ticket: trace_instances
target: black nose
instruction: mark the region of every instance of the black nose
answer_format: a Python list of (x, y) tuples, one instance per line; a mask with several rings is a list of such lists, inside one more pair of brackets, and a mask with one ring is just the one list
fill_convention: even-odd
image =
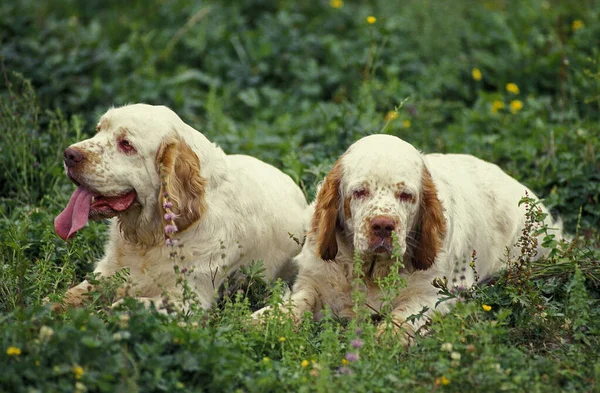
[(83, 160), (84, 156), (82, 152), (75, 148), (69, 147), (64, 152), (64, 162), (67, 167), (73, 167)]
[(391, 237), (392, 232), (395, 228), (395, 221), (388, 217), (381, 216), (377, 216), (371, 220), (371, 229), (373, 234), (383, 239)]

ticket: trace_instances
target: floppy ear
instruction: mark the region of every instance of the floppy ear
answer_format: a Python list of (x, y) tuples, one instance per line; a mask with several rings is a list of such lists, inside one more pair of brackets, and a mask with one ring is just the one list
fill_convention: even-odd
[(444, 239), (446, 234), (446, 222), (444, 216), (444, 210), (437, 196), (437, 191), (430, 174), (428, 170), (424, 167), (422, 176), (421, 197), (421, 204), (419, 214), (419, 243), (413, 261), (414, 267), (419, 270), (428, 270), (433, 264), (437, 255), (443, 246)]
[[(178, 137), (173, 137), (164, 141), (159, 148), (156, 159), (158, 170), (161, 176), (160, 200), (166, 197), (173, 204), (171, 211), (176, 214), (175, 223), (179, 231), (186, 229), (192, 224), (200, 219), (206, 208), (204, 197), (206, 180), (199, 175), (201, 170), (198, 156), (194, 152), (185, 142)], [(159, 202), (161, 217), (164, 213), (163, 204)]]
[(325, 261), (334, 261), (338, 251), (338, 247), (336, 239), (336, 230), (339, 205), (341, 200), (340, 196), (341, 168), (340, 160), (339, 159), (326, 177), (317, 197), (315, 211), (313, 216), (312, 227), (313, 232), (317, 235), (317, 254)]

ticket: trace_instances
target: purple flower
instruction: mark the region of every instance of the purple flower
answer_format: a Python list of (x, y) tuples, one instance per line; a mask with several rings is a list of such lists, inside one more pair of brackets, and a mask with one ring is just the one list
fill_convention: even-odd
[(350, 352), (346, 354), (345, 357), (348, 362), (355, 362), (359, 360), (359, 354), (357, 353), (352, 353)]
[(167, 221), (169, 221), (175, 219), (176, 215), (174, 213), (170, 212), (171, 213), (167, 213), (164, 215), (164, 219)]
[(175, 246), (173, 245), (177, 244), (178, 240), (177, 239), (173, 239), (167, 238), (165, 242), (166, 245), (169, 246)]
[(163, 207), (165, 209), (172, 208), (173, 206), (172, 202), (169, 201), (165, 201), (167, 202), (164, 202)]
[(172, 225), (170, 224), (165, 226), (165, 230), (164, 228), (166, 234), (170, 234), (178, 231), (178, 229), (176, 225)]
[(168, 192), (164, 191), (166, 192), (163, 192), (163, 196), (164, 198), (168, 198), (169, 195)]
[(344, 366), (340, 366), (337, 371), (338, 373), (343, 375), (344, 374), (351, 374), (354, 372), (349, 368)]
[(186, 268), (182, 268), (184, 269), (181, 269), (180, 273), (183, 274), (187, 273), (188, 269)]
[(361, 348), (364, 344), (362, 340), (358, 339), (356, 339), (351, 341), (351, 346), (356, 349), (357, 349)]

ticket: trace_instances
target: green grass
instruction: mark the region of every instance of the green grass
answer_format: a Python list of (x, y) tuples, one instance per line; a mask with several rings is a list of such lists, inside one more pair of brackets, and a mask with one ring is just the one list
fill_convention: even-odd
[[(369, 4), (346, 1), (337, 9), (328, 1), (306, 2), (253, 0), (195, 3), (188, 0), (115, 2), (11, 0), (0, 3), (0, 391), (46, 392), (253, 391), (600, 391), (600, 304), (600, 48), (600, 8), (597, 1), (376, 1)], [(534, 263), (509, 263), (510, 269), (492, 283), (461, 294), (462, 301), (447, 316), (435, 316), (414, 347), (406, 349), (391, 337), (375, 339), (375, 326), (369, 320), (339, 321), (329, 317), (316, 324), (306, 319), (298, 328), (285, 318), (258, 325), (250, 323), (250, 311), (264, 303), (276, 304), (280, 290), (259, 280), (257, 268), (246, 272), (251, 284), (223, 299), (214, 310), (188, 315), (160, 315), (129, 300), (120, 310), (107, 309), (106, 293), (97, 293), (87, 307), (55, 314), (41, 303), (45, 297), (55, 300), (90, 273), (103, 248), (105, 223), (92, 223), (67, 244), (54, 235), (53, 220), (66, 203), (73, 188), (62, 170), (62, 150), (71, 143), (92, 135), (96, 119), (110, 106), (139, 101), (170, 106), (188, 123), (229, 152), (250, 154), (284, 169), (313, 199), (315, 187), (340, 153), (361, 136), (381, 132), (397, 135), (426, 152), (470, 153), (495, 163), (534, 190), (563, 222), (574, 241), (571, 246), (558, 245), (554, 258)], [(517, 84), (519, 93), (506, 90), (507, 83)], [(349, 353), (359, 355), (356, 361), (344, 360)], [(472, 74), (476, 67), (482, 74), (477, 81)]]

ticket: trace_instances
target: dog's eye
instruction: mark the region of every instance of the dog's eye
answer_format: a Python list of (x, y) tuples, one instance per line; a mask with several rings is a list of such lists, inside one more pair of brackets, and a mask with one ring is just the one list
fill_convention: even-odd
[(405, 192), (401, 192), (398, 197), (401, 201), (405, 202), (409, 202), (413, 200), (413, 198), (412, 194)]
[(361, 199), (367, 197), (369, 194), (368, 190), (364, 189), (359, 189), (354, 191), (353, 192), (353, 198), (357, 199)]
[(118, 143), (119, 147), (122, 151), (126, 153), (130, 153), (135, 152), (135, 148), (133, 146), (129, 141), (125, 139), (121, 139)]

